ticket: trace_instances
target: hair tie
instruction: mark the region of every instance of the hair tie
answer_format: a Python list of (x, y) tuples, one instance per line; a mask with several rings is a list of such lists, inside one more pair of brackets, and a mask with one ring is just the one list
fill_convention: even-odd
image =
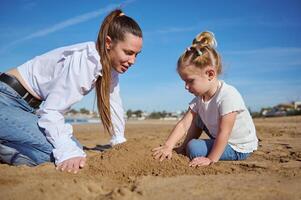
[(199, 56), (203, 55), (202, 51), (198, 48), (195, 48)]
[(118, 16), (120, 17), (125, 15), (122, 11)]

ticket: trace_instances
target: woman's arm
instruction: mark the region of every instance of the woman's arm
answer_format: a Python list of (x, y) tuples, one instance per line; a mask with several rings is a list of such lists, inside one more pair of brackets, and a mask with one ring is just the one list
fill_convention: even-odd
[(124, 134), (125, 130), (125, 120), (124, 111), (120, 94), (119, 80), (117, 72), (113, 70), (112, 73), (111, 77), (112, 79), (111, 83), (110, 96), (110, 105), (111, 117), (113, 133), (112, 137), (110, 141), (111, 145), (115, 145), (126, 141)]
[[(151, 150), (154, 152), (153, 155), (155, 158), (156, 159), (160, 159), (160, 161), (162, 161), (167, 158), (170, 159), (172, 156), (172, 150), (180, 139), (186, 134), (192, 125), (195, 126), (194, 123), (192, 123), (196, 115), (191, 109), (189, 109), (184, 116), (177, 124), (168, 137), (164, 145), (153, 149)], [(192, 135), (189, 135), (189, 137), (192, 137)]]
[(95, 73), (94, 73), (96, 64), (89, 60), (86, 54), (73, 53), (64, 58), (64, 67), (59, 75), (52, 82), (51, 87), (43, 91), (46, 98), (37, 113), (39, 117), (38, 123), (39, 127), (44, 129), (44, 132), (47, 139), (54, 147), (53, 152), (57, 169), (74, 173), (78, 172), (79, 168), (84, 166), (86, 155), (81, 146), (73, 137), (73, 130), (71, 124), (65, 123), (63, 114), (70, 109), (73, 104), (81, 100), (85, 94), (92, 90), (92, 83), (95, 78)]
[(208, 156), (206, 157), (198, 157), (193, 159), (189, 164), (189, 166), (206, 166), (218, 161), (223, 153), (227, 144), (229, 138), (232, 131), (237, 114), (237, 112), (232, 112), (230, 113), (225, 115), (221, 117), (219, 128), (219, 132), (214, 142), (214, 144)]

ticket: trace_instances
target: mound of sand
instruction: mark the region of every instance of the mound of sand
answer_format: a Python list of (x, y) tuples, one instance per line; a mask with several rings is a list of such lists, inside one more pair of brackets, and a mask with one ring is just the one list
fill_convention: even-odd
[(32, 168), (24, 166), (16, 167), (0, 164), (0, 191), (1, 199), (128, 199), (249, 199), (301, 199), (301, 193), (300, 189), (301, 175), (300, 171), (301, 165), (301, 117), (284, 117), (280, 118), (258, 119), (255, 122), (261, 147), (248, 160), (235, 162), (229, 161), (223, 161), (207, 167), (192, 168), (188, 167), (188, 157), (174, 153), (172, 159), (161, 162), (153, 159), (151, 149), (162, 143), (176, 122), (150, 121), (129, 121), (126, 131), (128, 142), (103, 151), (99, 151), (108, 140), (108, 136), (103, 134), (99, 125), (76, 125), (74, 128), (76, 136), (86, 148), (88, 156), (87, 166), (75, 175), (56, 171), (53, 165), (49, 163)]

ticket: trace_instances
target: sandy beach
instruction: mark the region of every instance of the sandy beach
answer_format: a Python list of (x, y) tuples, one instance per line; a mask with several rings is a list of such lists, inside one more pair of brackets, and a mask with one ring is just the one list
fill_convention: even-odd
[(128, 139), (126, 143), (104, 151), (99, 150), (108, 142), (109, 136), (104, 134), (101, 126), (96, 124), (84, 125), (74, 125), (75, 135), (85, 147), (88, 156), (87, 165), (79, 174), (69, 174), (56, 171), (54, 165), (50, 163), (31, 168), (26, 166), (17, 167), (0, 164), (0, 199), (53, 199), (57, 200), (64, 199), (118, 199), (125, 200), (140, 199), (144, 200), (159, 199), (242, 199), (301, 199), (301, 116), (295, 117), (261, 118), (255, 119), (255, 123), (259, 140), (259, 149), (245, 161), (221, 161), (211, 166), (200, 168), (188, 168), (188, 158), (174, 153), (172, 160), (161, 162), (153, 159), (150, 150), (163, 142), (176, 122), (172, 121), (128, 121), (126, 128), (126, 135)]

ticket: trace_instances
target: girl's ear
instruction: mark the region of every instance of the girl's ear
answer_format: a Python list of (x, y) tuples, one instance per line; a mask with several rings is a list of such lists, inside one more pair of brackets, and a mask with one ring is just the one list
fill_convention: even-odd
[(210, 81), (214, 79), (216, 76), (216, 71), (211, 67), (207, 69), (206, 72), (207, 77), (208, 75), (208, 80)]
[(111, 49), (112, 43), (112, 39), (108, 36), (106, 36), (105, 45), (106, 45), (106, 49), (109, 50)]

